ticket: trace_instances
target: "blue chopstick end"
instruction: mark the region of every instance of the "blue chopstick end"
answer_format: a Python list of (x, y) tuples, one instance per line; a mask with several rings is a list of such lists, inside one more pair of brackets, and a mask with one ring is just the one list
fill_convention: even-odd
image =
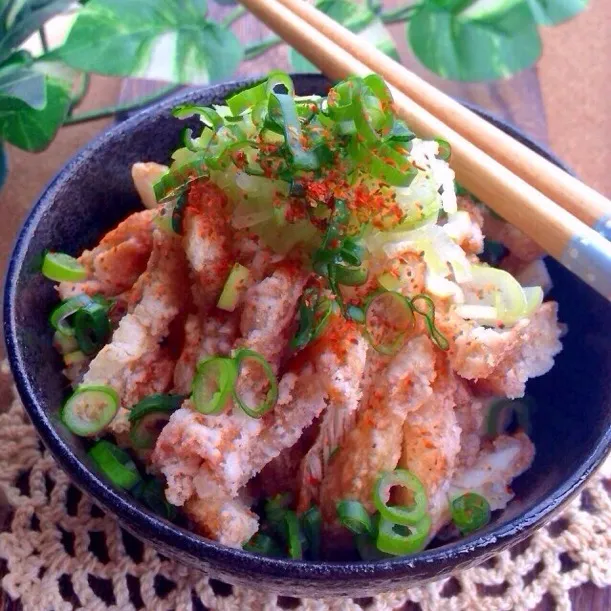
[(611, 215), (605, 215), (600, 218), (598, 222), (594, 225), (593, 229), (599, 233), (608, 240), (611, 240)]
[(600, 233), (591, 232), (587, 237), (577, 236), (570, 240), (560, 259), (561, 263), (611, 302), (611, 242)]

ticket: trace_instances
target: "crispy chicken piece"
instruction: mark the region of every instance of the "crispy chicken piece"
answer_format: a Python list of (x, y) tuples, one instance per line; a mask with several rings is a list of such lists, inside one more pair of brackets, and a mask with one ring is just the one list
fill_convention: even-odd
[[(177, 410), (162, 431), (153, 454), (153, 462), (166, 476), (168, 484), (166, 495), (171, 503), (182, 504), (195, 493), (201, 498), (201, 490), (217, 490), (216, 500), (223, 505), (236, 497), (239, 490), (254, 473), (253, 467), (258, 459), (252, 455), (259, 437), (269, 422), (269, 418), (254, 419), (248, 416), (237, 407), (219, 417), (207, 417), (200, 414), (190, 414), (188, 406)], [(298, 301), (308, 276), (295, 267), (286, 265), (277, 269), (274, 274), (248, 290), (240, 324), (242, 336), (235, 346), (257, 350), (277, 371), (283, 351), (287, 343), (289, 329), (294, 318)], [(311, 415), (295, 414), (305, 422), (300, 428), (295, 428), (296, 433), (283, 431), (287, 442), (271, 455), (265, 454), (269, 461), (284, 448), (293, 444), (306, 426), (310, 424), (324, 406), (323, 400)], [(244, 365), (240, 377), (244, 384), (240, 389), (244, 396), (249, 389), (262, 383), (260, 372), (250, 365)], [(208, 530), (217, 525), (222, 529), (216, 532), (209, 530), (210, 536), (218, 540), (230, 541), (230, 536), (224, 529), (222, 520), (209, 517), (207, 525)], [(280, 395), (276, 410), (283, 406), (283, 386), (293, 390), (297, 380), (295, 375), (281, 382)], [(243, 541), (233, 540), (233, 544), (238, 545)], [(260, 471), (264, 463), (257, 467)]]
[(263, 468), (252, 481), (252, 491), (256, 496), (271, 497), (284, 492), (290, 492), (297, 498), (299, 483), (299, 469), (304, 458), (318, 437), (320, 417), (307, 427), (294, 445), (283, 450)]
[[(325, 353), (321, 356), (316, 366), (316, 373), (325, 375), (329, 404), (323, 416), (316, 441), (303, 460), (299, 475), (300, 481), (298, 509), (305, 512), (313, 502), (317, 502), (320, 484), (323, 480), (331, 454), (342, 442), (355, 423), (362, 396), (362, 383), (368, 349), (368, 342), (354, 325), (340, 325), (346, 327), (341, 333), (336, 350)], [(332, 336), (338, 332), (329, 328), (328, 333)]]
[(208, 180), (193, 182), (189, 192), (183, 219), (184, 233), (183, 244), (191, 269), (194, 282), (192, 289), (195, 305), (204, 316), (216, 303), (229, 273), (233, 260), (231, 243), (232, 235), (227, 208), (228, 199), (221, 189)]
[(553, 358), (561, 349), (559, 338), (563, 332), (557, 321), (557, 305), (553, 302), (546, 302), (529, 319), (521, 319), (511, 329), (503, 330), (483, 327), (462, 319), (451, 311), (439, 309), (436, 322), (439, 329), (450, 341), (449, 358), (455, 372), (466, 379), (475, 380), (484, 392), (514, 398), (523, 396), (525, 380), (545, 374), (553, 366)]
[(153, 186), (169, 169), (168, 166), (154, 162), (137, 162), (132, 165), (131, 172), (133, 182), (138, 193), (145, 208), (150, 209), (157, 207), (158, 203), (154, 193)]
[(325, 523), (329, 525), (336, 523), (336, 502), (342, 499), (352, 499), (361, 501), (369, 511), (373, 514), (372, 492), (374, 483), (380, 472), (394, 469), (400, 457), (403, 437), (403, 425), (408, 414), (418, 409), (432, 395), (431, 384), (436, 377), (434, 348), (426, 336), (417, 336), (409, 341), (393, 359), (376, 382), (376, 387), (371, 393), (367, 408), (361, 412), (355, 428), (351, 431), (327, 466), (327, 472), (320, 489), (321, 509)]
[(213, 489), (202, 490), (202, 495), (190, 498), (185, 505), (185, 512), (193, 522), (198, 532), (205, 536), (215, 539), (228, 546), (240, 548), (258, 531), (258, 519), (241, 499), (226, 498), (221, 491)]
[(79, 282), (63, 282), (58, 285), (58, 292), (62, 299), (81, 294), (95, 295), (99, 294), (109, 297), (118, 295), (130, 289), (147, 267), (153, 246), (154, 212), (149, 209), (131, 215), (111, 231), (107, 233), (93, 250), (85, 250), (78, 259), (88, 272), (87, 280)]
[(531, 317), (528, 324), (518, 329), (516, 333), (517, 339), (513, 345), (513, 349), (506, 354), (490, 376), (478, 383), (479, 388), (490, 393), (511, 398), (518, 398), (524, 396), (526, 383), (529, 378), (541, 376), (548, 372), (553, 366), (555, 357), (562, 349), (560, 338), (563, 331), (558, 322), (557, 317), (558, 305), (554, 302), (545, 302)]
[[(403, 451), (399, 462), (399, 466), (410, 471), (422, 482), (427, 494), (429, 512), (436, 514), (440, 512), (440, 506), (447, 503), (446, 498), (451, 479), (454, 474), (459, 454), (461, 433), (454, 410), (460, 383), (454, 374), (448, 370), (446, 364), (438, 368), (438, 375), (432, 387), (433, 395), (417, 409), (407, 414), (403, 430)], [(399, 498), (401, 503), (407, 505), (411, 503), (411, 495), (404, 489), (400, 487)]]
[[(519, 432), (513, 435), (502, 435), (498, 437), (491, 443), (482, 448), (474, 464), (457, 472), (451, 482), (448, 494), (448, 501), (469, 492), (474, 492), (486, 498), (490, 505), (492, 511), (505, 508), (514, 495), (510, 487), (511, 482), (530, 467), (534, 459), (535, 449), (533, 444), (525, 433)], [(437, 512), (431, 515), (432, 523), (430, 539), (444, 526), (451, 521), (449, 502), (437, 506)]]
[[(167, 336), (170, 323), (179, 314), (187, 284), (185, 260), (179, 238), (156, 229), (154, 236), (154, 246), (147, 269), (138, 282), (137, 292), (140, 296), (138, 303), (122, 319), (110, 342), (96, 355), (83, 379), (83, 383), (111, 385), (119, 393), (122, 405), (117, 416), (110, 426), (111, 430), (118, 433), (128, 427), (127, 418), (128, 412), (127, 408), (158, 387), (160, 375), (162, 385), (171, 377), (171, 369), (159, 349), (159, 343)], [(151, 369), (152, 358), (160, 361)]]
[(458, 468), (471, 466), (477, 457), (482, 441), (484, 421), (490, 404), (493, 398), (489, 397), (476, 397), (468, 387), (466, 383), (461, 381), (458, 386), (455, 397), (456, 402), (455, 413), (457, 421), (461, 431), (460, 440), (460, 450), (457, 459)]

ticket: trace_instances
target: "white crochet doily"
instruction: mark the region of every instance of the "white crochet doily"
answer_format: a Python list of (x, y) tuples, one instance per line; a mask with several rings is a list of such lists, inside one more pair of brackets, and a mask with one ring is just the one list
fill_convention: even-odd
[[(0, 538), (0, 557), (6, 566), (2, 586), (12, 599), (19, 600), (24, 610), (114, 609), (123, 611), (135, 609), (227, 610), (361, 611), (388, 611), (401, 608), (411, 601), (410, 609), (461, 611), (533, 610), (545, 595), (553, 597), (559, 610), (570, 609), (569, 590), (590, 581), (602, 588), (611, 584), (611, 470), (602, 470), (560, 517), (513, 550), (505, 551), (483, 565), (426, 586), (380, 595), (374, 598), (321, 600), (280, 597), (222, 583), (166, 558), (125, 532), (71, 484), (68, 478), (43, 448), (18, 398), (0, 407), (0, 524), (4, 520), (6, 527)], [(8, 375), (8, 367), (3, 362), (2, 373)]]

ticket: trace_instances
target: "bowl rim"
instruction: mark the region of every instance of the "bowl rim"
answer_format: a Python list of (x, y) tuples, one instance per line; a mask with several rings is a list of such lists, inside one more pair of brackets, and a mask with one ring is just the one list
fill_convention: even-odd
[[(245, 576), (257, 574), (261, 577), (296, 582), (303, 579), (312, 587), (335, 581), (345, 582), (346, 589), (365, 587), (369, 590), (384, 590), (384, 584), (401, 579), (431, 578), (431, 570), (434, 566), (434, 578), (440, 577), (458, 564), (481, 562), (491, 555), (522, 540), (574, 497), (611, 450), (611, 430), (605, 431), (572, 477), (558, 486), (541, 502), (524, 510), (503, 525), (488, 529), (446, 545), (409, 556), (376, 561), (354, 562), (318, 562), (272, 558), (228, 547), (176, 526), (140, 507), (128, 497), (113, 488), (80, 460), (55, 429), (32, 384), (17, 340), (18, 332), (15, 303), (19, 278), (30, 241), (41, 217), (52, 205), (54, 191), (83, 163), (107, 142), (119, 137), (122, 131), (130, 130), (180, 102), (195, 99), (202, 94), (225, 96), (228, 87), (234, 89), (246, 86), (260, 79), (246, 78), (181, 92), (141, 111), (107, 130), (88, 143), (66, 162), (44, 189), (28, 214), (17, 236), (7, 270), (4, 290), (3, 323), (8, 359), (21, 400), (38, 434), (55, 459), (77, 485), (142, 539), (163, 545), (168, 553), (195, 565), (203, 561), (225, 576)], [(566, 169), (555, 155), (510, 124), (470, 104), (464, 104), (493, 123), (526, 142), (532, 148)], [(292, 75), (300, 82), (321, 80), (321, 74)], [(263, 578), (260, 583), (263, 589), (266, 582)]]

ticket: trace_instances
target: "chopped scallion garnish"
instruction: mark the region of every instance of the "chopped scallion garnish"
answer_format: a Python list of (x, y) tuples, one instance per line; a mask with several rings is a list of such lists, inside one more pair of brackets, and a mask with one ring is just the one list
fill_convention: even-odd
[(141, 481), (141, 477), (135, 464), (129, 454), (111, 442), (104, 440), (100, 440), (90, 449), (88, 453), (102, 473), (115, 485), (125, 489), (131, 489)]
[(73, 257), (64, 253), (52, 252), (47, 252), (44, 257), (42, 265), (42, 274), (47, 278), (59, 282), (67, 281), (68, 282), (78, 282), (84, 280), (87, 276), (87, 269)]
[(392, 291), (381, 290), (375, 292), (366, 299), (364, 312), (365, 320), (365, 335), (375, 350), (386, 355), (394, 355), (401, 349), (409, 333), (414, 329), (415, 323), (412, 309), (408, 300), (402, 294)]
[(373, 535), (373, 526), (371, 518), (364, 506), (361, 502), (353, 500), (343, 500), (338, 502), (336, 508), (339, 521), (346, 528), (357, 535), (364, 534)]
[(184, 400), (184, 397), (180, 395), (162, 394), (153, 394), (143, 399), (132, 408), (128, 418), (131, 425), (130, 434), (130, 439), (134, 447), (138, 449), (152, 449), (161, 430), (169, 420), (172, 413), (178, 409)]
[[(243, 411), (248, 415), (254, 418), (259, 418), (275, 406), (278, 396), (278, 384), (277, 379), (270, 365), (262, 355), (255, 351), (248, 349), (239, 349), (234, 352), (233, 357), (237, 374), (233, 388), (233, 395), (235, 400)], [(241, 395), (239, 390), (240, 382), (240, 374), (243, 367), (246, 363), (250, 364), (261, 369), (267, 379), (267, 389), (264, 400), (254, 406), (248, 405), (245, 398)]]
[[(419, 522), (426, 515), (427, 507), (427, 497), (423, 484), (413, 473), (404, 469), (396, 469), (392, 472), (382, 473), (378, 478), (374, 487), (373, 496), (373, 502), (383, 518), (397, 524), (413, 525)], [(405, 489), (412, 498), (412, 503), (408, 506), (393, 506), (388, 504), (391, 488), (399, 486)]]
[(192, 398), (195, 408), (203, 414), (216, 414), (222, 411), (225, 407), (233, 390), (237, 375), (237, 367), (232, 359), (223, 357), (211, 357), (198, 364), (192, 387)]
[(80, 385), (66, 402), (61, 413), (62, 420), (69, 430), (73, 433), (80, 436), (94, 436), (102, 432), (115, 416), (119, 408), (119, 395), (111, 386), (95, 385)]
[(453, 521), (463, 535), (476, 531), (489, 523), (491, 512), (490, 505), (484, 497), (476, 493), (470, 492), (451, 500), (450, 508)]
[(399, 524), (382, 517), (380, 521), (376, 544), (380, 551), (392, 555), (403, 555), (415, 553), (423, 549), (427, 539), (431, 526), (431, 520), (428, 514), (414, 524), (406, 525)]
[[(435, 324), (435, 305), (432, 299), (428, 295), (420, 294), (411, 298), (411, 306), (415, 312), (423, 316), (425, 320), (425, 324), (429, 335), (431, 339), (440, 349), (445, 351), (449, 349), (449, 343), (447, 339), (437, 328)], [(417, 302), (422, 301), (426, 304), (425, 308), (420, 307)]]

